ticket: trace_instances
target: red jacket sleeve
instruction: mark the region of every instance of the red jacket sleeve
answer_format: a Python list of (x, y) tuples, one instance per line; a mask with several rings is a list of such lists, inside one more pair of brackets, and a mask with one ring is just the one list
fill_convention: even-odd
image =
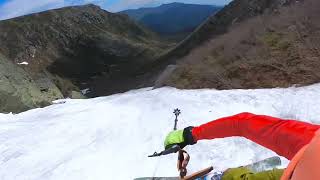
[(244, 137), (253, 141), (263, 146), (272, 150), (278, 154), (287, 158), (287, 159), (291, 159), (303, 146), (309, 143), (314, 136), (315, 132), (320, 128), (320, 126), (298, 121), (292, 120), (285, 120), (273, 117), (262, 115), (257, 115), (249, 113), (242, 113), (236, 115), (215, 120), (197, 127), (193, 127), (192, 134), (195, 141), (204, 139), (208, 139), (221, 138), (235, 136), (239, 136)]

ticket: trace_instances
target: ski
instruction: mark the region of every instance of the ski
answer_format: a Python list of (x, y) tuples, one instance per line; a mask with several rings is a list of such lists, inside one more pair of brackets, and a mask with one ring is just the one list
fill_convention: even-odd
[[(272, 169), (277, 167), (281, 165), (281, 159), (277, 156), (272, 156), (274, 157), (267, 158), (263, 160), (247, 165), (243, 166), (254, 172), (259, 172)], [(136, 178), (133, 180), (180, 180), (180, 177), (142, 177), (140, 178)], [(202, 176), (201, 178), (197, 178), (196, 180), (209, 180), (213, 179), (212, 177), (220, 173), (221, 172), (212, 172)], [(188, 176), (187, 176), (183, 179), (188, 179)], [(207, 170), (206, 168), (205, 170)]]

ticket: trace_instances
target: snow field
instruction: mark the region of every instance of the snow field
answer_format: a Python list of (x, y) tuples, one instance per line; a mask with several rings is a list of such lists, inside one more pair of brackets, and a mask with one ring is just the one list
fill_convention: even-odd
[[(163, 141), (167, 133), (173, 129), (174, 121), (173, 108), (182, 109), (177, 128), (183, 128), (190, 125), (196, 126), (214, 119), (242, 112), (249, 112), (305, 121), (320, 124), (320, 84), (300, 88), (248, 90), (230, 90), (226, 91), (208, 90), (179, 90), (172, 88), (163, 88), (154, 90), (147, 88), (110, 96), (84, 100), (59, 100), (65, 104), (55, 104), (45, 108), (32, 110), (18, 114), (0, 114), (0, 180), (58, 180), (62, 179), (75, 180), (102, 180), (117, 179), (122, 180), (145, 176), (177, 176), (176, 163), (176, 155), (170, 155), (157, 158), (146, 157), (154, 152), (163, 150)], [(206, 141), (202, 141), (195, 145), (185, 148), (191, 155), (189, 167), (189, 173), (212, 165), (218, 170), (244, 165), (275, 155), (275, 153), (245, 139), (236, 137)], [(283, 157), (284, 167), (288, 162)]]

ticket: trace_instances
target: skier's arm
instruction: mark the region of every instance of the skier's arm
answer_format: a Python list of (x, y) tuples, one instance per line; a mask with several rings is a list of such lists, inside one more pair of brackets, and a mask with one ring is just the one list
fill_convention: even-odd
[(206, 139), (222, 138), (226, 137), (237, 136), (241, 136), (249, 139), (257, 143), (274, 151), (280, 155), (290, 159), (305, 145), (309, 143), (314, 136), (314, 134), (320, 127), (320, 126), (293, 120), (285, 120), (273, 117), (262, 115), (257, 115), (249, 113), (242, 113), (236, 115), (215, 120), (192, 129), (192, 135), (195, 141)]

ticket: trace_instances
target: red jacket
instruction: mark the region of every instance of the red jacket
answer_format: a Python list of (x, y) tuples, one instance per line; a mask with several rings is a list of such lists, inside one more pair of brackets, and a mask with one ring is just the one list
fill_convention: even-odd
[(249, 113), (242, 113), (236, 115), (215, 120), (197, 127), (193, 128), (192, 133), (194, 140), (196, 141), (204, 139), (208, 139), (221, 138), (235, 136), (239, 136), (244, 137), (253, 141), (263, 146), (272, 150), (278, 154), (285, 157), (290, 160), (291, 160), (298, 151), (304, 146), (309, 143), (314, 136), (316, 131), (320, 129), (320, 125), (315, 125), (308, 123), (292, 120), (285, 120), (273, 117), (262, 115), (257, 115)]

